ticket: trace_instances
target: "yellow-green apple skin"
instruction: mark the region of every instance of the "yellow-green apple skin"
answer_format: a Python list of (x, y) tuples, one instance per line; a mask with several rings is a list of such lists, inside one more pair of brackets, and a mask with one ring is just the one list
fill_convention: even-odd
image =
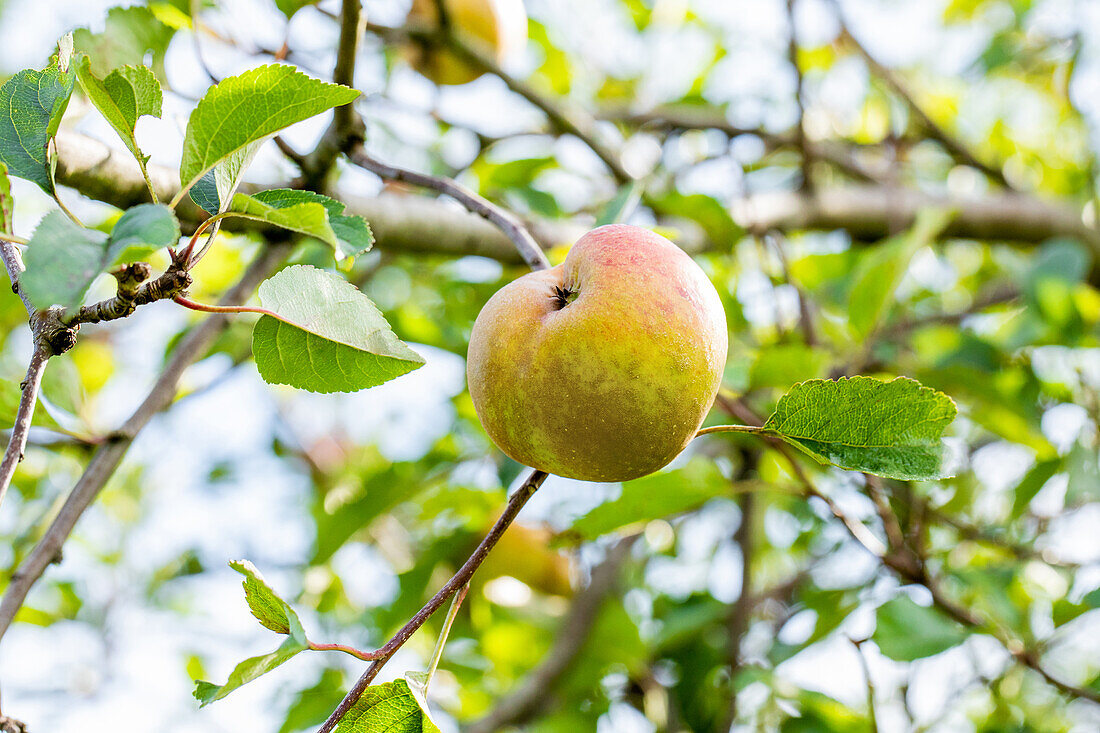
[[(527, 16), (522, 0), (443, 0), (450, 27), (468, 43), (488, 55), (500, 64), (523, 49), (527, 41)], [(412, 49), (411, 64), (424, 76), (439, 85), (458, 85), (470, 82), (482, 75), (482, 70), (458, 58), (454, 53), (440, 48), (420, 46)], [(438, 13), (437, 0), (414, 0), (408, 19), (409, 23), (427, 26), (438, 26)]]
[(503, 452), (520, 463), (564, 477), (594, 481), (622, 481), (644, 476), (665, 466), (681, 452), (699, 428), (716, 396), (727, 354), (727, 329), (723, 307), (715, 288), (696, 263), (673, 243), (648, 229), (613, 224), (589, 231), (575, 244), (559, 266), (521, 276), (495, 293), (478, 315), (471, 334), (467, 365), (468, 386), (476, 411), (488, 435)]

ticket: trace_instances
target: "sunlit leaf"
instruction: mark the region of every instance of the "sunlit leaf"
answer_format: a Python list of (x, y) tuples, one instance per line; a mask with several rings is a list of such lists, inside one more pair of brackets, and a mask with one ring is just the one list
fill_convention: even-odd
[(950, 398), (911, 379), (897, 378), (888, 382), (866, 377), (854, 377), (835, 380), (812, 380), (795, 385), (779, 402), (774, 413), (764, 425), (765, 432), (778, 436), (822, 462), (902, 480), (939, 478), (943, 475), (944, 447), (942, 441), (943, 432), (956, 416), (957, 409)]
[(270, 384), (285, 384), (315, 392), (351, 392), (381, 384), (422, 366), (424, 360), (396, 337), (373, 302), (347, 281), (334, 274), (309, 266), (298, 265), (285, 269), (261, 285), (259, 295), (264, 307), (278, 314), (280, 318), (264, 315), (254, 329), (253, 350), (260, 375)]

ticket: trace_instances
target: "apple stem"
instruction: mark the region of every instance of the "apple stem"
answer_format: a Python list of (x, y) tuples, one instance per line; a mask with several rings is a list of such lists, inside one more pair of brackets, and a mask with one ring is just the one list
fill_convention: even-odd
[(697, 433), (695, 437), (713, 433), (727, 432), (731, 432), (751, 434), (758, 434), (763, 432), (763, 428), (758, 426), (738, 425), (718, 425), (700, 429)]

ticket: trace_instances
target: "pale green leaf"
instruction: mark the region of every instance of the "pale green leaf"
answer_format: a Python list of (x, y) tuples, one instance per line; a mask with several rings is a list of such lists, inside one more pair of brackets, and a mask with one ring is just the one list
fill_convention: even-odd
[(774, 413), (763, 426), (764, 432), (781, 438), (822, 462), (846, 468), (904, 480), (942, 478), (944, 451), (941, 435), (958, 413), (955, 404), (949, 397), (906, 377), (885, 381), (866, 377), (854, 377), (835, 380), (811, 380), (795, 385), (779, 402)]
[(922, 248), (930, 244), (943, 230), (955, 215), (953, 211), (942, 209), (926, 209), (921, 211), (909, 232), (886, 242), (868, 251), (854, 275), (848, 305), (849, 323), (857, 338), (864, 339), (876, 330), (887, 314), (894, 301), (894, 295), (904, 276), (914, 255)]
[(23, 70), (11, 77), (0, 89), (0, 159), (7, 167), (8, 173), (32, 181), (51, 195), (54, 191), (54, 183), (48, 156), (48, 143), (57, 130), (75, 84), (76, 74), (71, 66), (64, 70), (53, 64), (41, 71)]
[(424, 360), (398, 339), (372, 301), (340, 276), (306, 265), (295, 265), (284, 270), (260, 285), (259, 296), (264, 307), (278, 314), (278, 318), (265, 315), (257, 322), (253, 335), (253, 351), (260, 374), (268, 383), (285, 384), (315, 392), (351, 392), (378, 385), (422, 366)]
[(711, 498), (731, 494), (731, 485), (711, 460), (696, 460), (679, 469), (655, 474), (623, 483), (621, 493), (617, 498), (599, 505), (577, 519), (565, 533), (565, 537), (579, 541), (590, 540), (625, 526), (678, 514), (695, 509)]
[(238, 560), (229, 562), (229, 566), (246, 577), (243, 583), (246, 601), (253, 614), (263, 626), (277, 633), (290, 635), (293, 627), (301, 628), (296, 612), (271, 589), (259, 571), (249, 560)]
[(80, 305), (91, 284), (97, 276), (111, 266), (143, 257), (157, 249), (177, 243), (179, 238), (179, 226), (172, 211), (163, 205), (143, 204), (126, 211), (115, 225), (110, 236), (98, 231), (79, 227), (59, 211), (51, 212), (44, 217), (29, 242), (25, 257), (26, 271), (21, 278), (21, 285), (36, 306), (44, 308), (54, 305), (73, 307)]
[(171, 209), (162, 204), (141, 204), (126, 211), (119, 219), (112, 230), (104, 268), (123, 263), (137, 261), (162, 248), (175, 245), (180, 237), (179, 223)]
[(288, 189), (271, 189), (248, 196), (238, 193), (234, 198), (233, 209), (259, 217), (273, 224), (320, 239), (334, 248), (337, 260), (362, 254), (370, 249), (373, 243), (373, 237), (368, 224), (363, 217), (344, 215), (345, 205), (326, 196), (308, 191)]
[(107, 14), (104, 30), (98, 34), (82, 28), (74, 31), (74, 42), (76, 51), (84, 53), (91, 59), (91, 72), (100, 79), (104, 78), (113, 70), (122, 66), (149, 66), (159, 79), (164, 80), (164, 56), (175, 30), (159, 20), (149, 8), (137, 5), (123, 8), (117, 7), (110, 9)]
[(886, 657), (898, 661), (911, 661), (941, 653), (963, 642), (968, 636), (966, 629), (933, 608), (918, 605), (907, 596), (901, 595), (878, 607), (876, 614), (876, 627), (872, 639)]
[(387, 683), (368, 687), (359, 699), (336, 726), (335, 733), (439, 733), (439, 729), (429, 715), (427, 705), (423, 698), (412, 690), (404, 678)]
[(193, 694), (200, 702), (202, 707), (223, 698), (235, 690), (276, 668), (308, 647), (305, 637), (297, 618), (290, 619), (291, 632), (287, 639), (273, 652), (244, 660), (235, 667), (224, 684), (218, 685), (197, 679)]
[(210, 89), (192, 112), (186, 130), (180, 172), (181, 188), (188, 189), (221, 160), (250, 144), (263, 139), (286, 127), (332, 108), (352, 102), (360, 94), (356, 90), (314, 79), (287, 65), (278, 64), (259, 67), (226, 79)]
[(137, 159), (144, 162), (149, 159), (140, 151), (135, 134), (136, 121), (142, 116), (160, 117), (162, 104), (162, 92), (160, 84), (153, 73), (146, 67), (125, 66), (114, 70), (101, 80), (92, 73), (90, 59), (85, 55), (76, 67), (80, 83), (89, 99), (119, 135), (127, 147)]

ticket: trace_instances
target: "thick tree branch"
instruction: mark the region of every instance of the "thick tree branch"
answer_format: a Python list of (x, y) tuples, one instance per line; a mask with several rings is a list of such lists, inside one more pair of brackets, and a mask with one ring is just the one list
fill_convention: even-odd
[(379, 658), (371, 664), (321, 727), (317, 733), (330, 733), (341, 719), (353, 706), (390, 658), (448, 599), (468, 582), (529, 499), (548, 477), (545, 472), (534, 470), (509, 500), (505, 510), (486, 536), (459, 570), (413, 618), (384, 646), (379, 651)]
[[(99, 447), (43, 537), (14, 574), (0, 602), (0, 639), (7, 630), (31, 588), (50, 564), (58, 560), (63, 545), (81, 516), (113, 474), (137, 435), (157, 413), (169, 406), (174, 399), (178, 382), (185, 369), (203, 355), (227, 323), (227, 316), (212, 316), (199, 324), (179, 342), (160, 376), (143, 402), (124, 424)], [(241, 278), (224, 296), (223, 303), (235, 303), (246, 299), (264, 278), (272, 272), (290, 252), (290, 245), (281, 244), (269, 247), (250, 265)]]
[(516, 689), (501, 700), (487, 715), (465, 727), (463, 733), (488, 733), (526, 723), (544, 709), (551, 693), (583, 649), (605, 600), (615, 592), (622, 568), (637, 536), (625, 537), (611, 547), (603, 561), (593, 569), (589, 583), (573, 600), (557, 634), (553, 645), (545, 657), (523, 680)]
[(793, 191), (756, 194), (734, 204), (732, 213), (738, 223), (753, 232), (843, 229), (857, 239), (877, 240), (890, 235), (894, 226), (908, 227), (922, 209), (939, 207), (953, 210), (955, 215), (944, 231), (944, 236), (986, 240), (1037, 243), (1055, 236), (1065, 236), (1080, 240), (1100, 253), (1100, 232), (1084, 224), (1079, 207), (1066, 203), (1046, 200), (1026, 194), (1006, 193), (974, 197), (929, 194), (912, 189), (860, 185), (819, 190), (808, 196)]

